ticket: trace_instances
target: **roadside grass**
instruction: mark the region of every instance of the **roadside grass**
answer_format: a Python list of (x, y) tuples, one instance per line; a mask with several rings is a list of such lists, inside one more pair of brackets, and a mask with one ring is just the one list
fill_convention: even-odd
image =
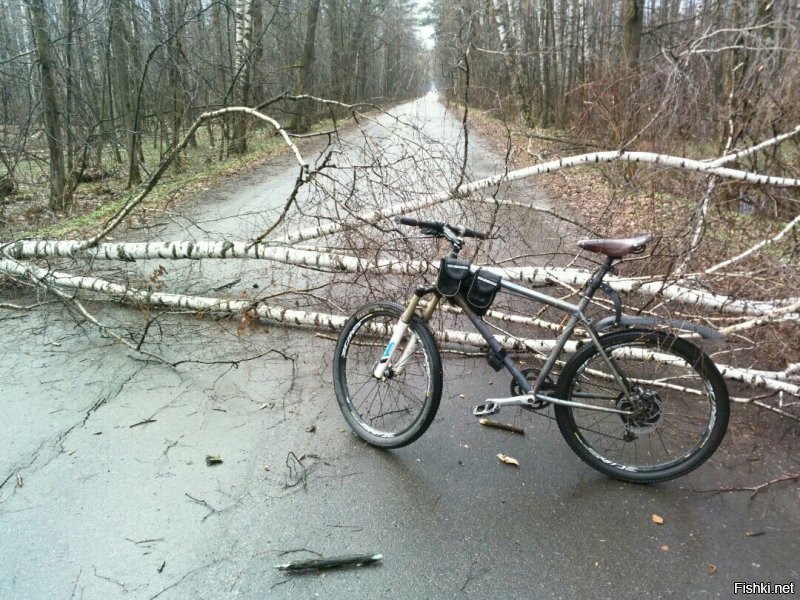
[[(101, 180), (79, 184), (76, 190), (71, 214), (53, 213), (47, 208), (47, 166), (39, 160), (22, 161), (17, 167), (17, 175), (22, 174), (15, 195), (5, 199), (0, 215), (5, 221), (0, 220), (0, 238), (5, 239), (59, 239), (67, 237), (81, 238), (104, 223), (115, 214), (142, 189), (141, 185), (127, 190), (127, 167), (124, 152), (122, 164), (115, 161), (112, 149), (106, 149), (103, 156), (103, 167), (109, 175)], [(200, 128), (197, 133), (197, 145), (188, 147), (180, 154), (180, 163), (170, 166), (140, 206), (146, 210), (157, 209), (184, 201), (196, 190), (211, 185), (219, 179), (289, 150), (285, 142), (272, 128), (254, 127), (248, 131), (248, 153), (242, 156), (220, 156), (219, 135), (216, 146), (211, 146), (207, 128)], [(163, 155), (151, 136), (143, 140), (144, 162), (148, 171), (155, 171)], [(317, 122), (308, 133), (320, 133), (331, 129), (334, 123), (328, 119)], [(143, 170), (142, 175), (145, 181), (150, 177), (149, 173)], [(339, 119), (336, 124), (340, 126), (347, 119)]]
[[(579, 166), (536, 177), (537, 183), (542, 186), (556, 205), (562, 205), (596, 234), (605, 236), (626, 235), (644, 230), (655, 230), (667, 241), (674, 240), (673, 248), (664, 248), (670, 253), (679, 253), (678, 243), (691, 233), (695, 213), (706, 189), (707, 176), (678, 170), (623, 163), (611, 163), (598, 166)], [(701, 268), (727, 254), (741, 252), (760, 240), (776, 234), (790, 219), (787, 215), (760, 210), (743, 213), (737, 197), (756, 188), (745, 184), (721, 181), (717, 191), (725, 186), (725, 199), (715, 198), (711, 205), (701, 257), (694, 266)], [(512, 145), (511, 160), (513, 168), (520, 168), (571, 155), (610, 149), (598, 147), (592, 140), (575, 139), (568, 131), (558, 130), (525, 129), (516, 124), (510, 125), (494, 111), (486, 111), (470, 107), (470, 125), (493, 144), (496, 151), (505, 153), (509, 142), (509, 130)], [(711, 144), (693, 144), (688, 150), (694, 158), (710, 158), (716, 153)], [(761, 251), (763, 258), (786, 261), (787, 248), (769, 246)], [(781, 149), (783, 159), (790, 157), (797, 151), (789, 145)], [(462, 107), (450, 105), (455, 114)]]

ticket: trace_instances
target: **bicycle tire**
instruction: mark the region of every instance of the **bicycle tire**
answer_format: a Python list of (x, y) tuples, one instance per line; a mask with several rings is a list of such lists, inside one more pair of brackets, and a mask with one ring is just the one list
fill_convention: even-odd
[(406, 334), (395, 350), (395, 359), (400, 358), (412, 335), (417, 343), (415, 351), (397, 372), (389, 368), (387, 376), (378, 381), (371, 373), (380, 358), (395, 326), (405, 309), (395, 302), (382, 301), (365, 305), (358, 309), (346, 323), (338, 339), (334, 353), (333, 374), (336, 397), (345, 420), (356, 435), (372, 445), (383, 448), (398, 448), (414, 442), (428, 429), (434, 419), (440, 403), (442, 390), (442, 370), (440, 354), (433, 336), (425, 322), (416, 314), (412, 319)]
[(653, 483), (667, 481), (684, 475), (698, 467), (712, 455), (723, 439), (729, 422), (730, 405), (727, 387), (711, 358), (695, 345), (683, 339), (660, 331), (628, 330), (601, 336), (602, 347), (637, 393), (634, 401), (627, 399), (595, 345), (586, 345), (568, 361), (561, 372), (556, 387), (557, 398), (601, 406), (637, 411), (630, 416), (560, 405), (555, 405), (555, 415), (560, 431), (570, 447), (583, 461), (602, 473), (621, 480), (640, 483)]

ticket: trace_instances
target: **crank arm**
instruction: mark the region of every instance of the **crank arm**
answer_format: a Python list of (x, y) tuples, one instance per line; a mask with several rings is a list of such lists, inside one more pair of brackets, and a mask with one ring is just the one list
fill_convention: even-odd
[(497, 398), (487, 399), (486, 403), (494, 403), (497, 407), (510, 406), (526, 406), (531, 405), (537, 401), (542, 401), (560, 405), (602, 412), (612, 413), (622, 415), (630, 415), (635, 414), (631, 411), (624, 410), (613, 408), (603, 407), (555, 398), (539, 394), (527, 394), (529, 395), (516, 396), (504, 398)]

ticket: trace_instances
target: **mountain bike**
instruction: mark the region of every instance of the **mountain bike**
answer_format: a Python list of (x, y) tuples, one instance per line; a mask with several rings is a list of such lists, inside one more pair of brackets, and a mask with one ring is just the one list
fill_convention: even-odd
[[(363, 305), (349, 318), (337, 341), (333, 364), (335, 392), (344, 417), (355, 434), (368, 443), (381, 448), (399, 448), (416, 440), (430, 427), (441, 402), (443, 372), (440, 351), (427, 323), (443, 298), (459, 308), (488, 344), (486, 358), (495, 371), (506, 369), (512, 377), (510, 397), (489, 399), (474, 408), (473, 415), (483, 417), (510, 406), (536, 411), (552, 405), (559, 429), (570, 448), (587, 464), (606, 475), (626, 481), (648, 483), (665, 481), (690, 473), (712, 455), (724, 438), (729, 418), (729, 397), (725, 382), (710, 357), (695, 344), (675, 334), (643, 326), (663, 324), (658, 319), (623, 315), (619, 296), (603, 281), (616, 262), (645, 250), (653, 235), (579, 241), (580, 248), (606, 257), (582, 289), (576, 305), (513, 282), (458, 257), (466, 238), (487, 239), (487, 233), (439, 222), (402, 217), (396, 223), (421, 229), (422, 235), (446, 239), (452, 250), (440, 260), (437, 282), (418, 286), (407, 305), (383, 301)], [(520, 369), (483, 319), (499, 291), (550, 306), (569, 316), (540, 370)], [(599, 289), (613, 298), (614, 314), (593, 323), (585, 311)], [(570, 358), (562, 359), (563, 350), (579, 325), (588, 338)], [(666, 323), (711, 337), (709, 329), (684, 322)], [(558, 365), (560, 369), (556, 381), (551, 376)], [(424, 308), (419, 302), (429, 296)]]

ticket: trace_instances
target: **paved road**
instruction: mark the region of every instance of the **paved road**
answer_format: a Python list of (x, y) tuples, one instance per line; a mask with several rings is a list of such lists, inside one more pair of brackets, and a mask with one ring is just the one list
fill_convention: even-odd
[[(427, 434), (406, 449), (382, 453), (361, 443), (347, 431), (333, 396), (330, 368), (332, 341), (313, 332), (270, 325), (239, 328), (237, 323), (164, 315), (153, 338), (168, 356), (207, 361), (265, 355), (236, 365), (188, 363), (174, 369), (143, 362), (56, 307), (26, 315), (0, 312), (0, 598), (503, 598), (732, 597), (734, 581), (800, 583), (798, 493), (794, 484), (764, 491), (751, 500), (748, 493), (703, 494), (691, 490), (761, 482), (798, 464), (778, 443), (765, 449), (757, 430), (740, 422), (711, 462), (681, 481), (646, 487), (618, 483), (593, 472), (569, 452), (552, 420), (508, 411), (501, 416), (527, 428), (525, 437), (479, 427), (470, 415), (471, 407), (509, 384), (481, 359), (445, 357), (445, 394), (439, 415)], [(280, 194), (295, 172), (281, 157), (199, 199), (193, 216), (205, 215), (222, 236), (238, 232), (225, 216), (254, 227), (244, 215)], [(288, 577), (272, 568), (287, 559), (365, 552), (382, 552), (384, 561), (373, 567)], [(234, 294), (263, 279), (263, 266), (248, 264), (219, 276), (243, 278), (230, 291)], [(90, 306), (108, 322), (128, 323), (143, 318), (127, 308)], [(425, 117), (444, 131), (457, 131), (457, 124), (428, 102)], [(488, 173), (498, 159), (476, 144), (475, 172)], [(520, 468), (501, 465), (495, 457), (501, 452), (518, 458)], [(207, 466), (206, 455), (221, 456), (222, 464)], [(174, 237), (177, 225), (169, 224), (163, 238)]]

